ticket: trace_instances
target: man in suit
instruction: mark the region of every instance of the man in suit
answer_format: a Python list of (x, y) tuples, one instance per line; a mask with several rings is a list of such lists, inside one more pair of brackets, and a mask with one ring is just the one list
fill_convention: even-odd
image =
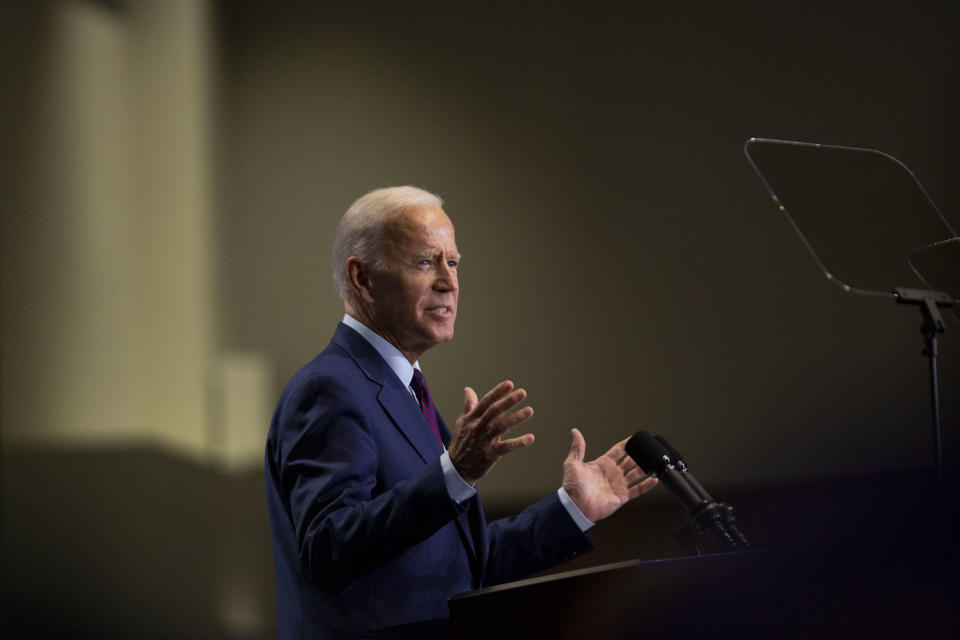
[(475, 485), (503, 455), (532, 444), (533, 434), (507, 438), (507, 433), (534, 415), (523, 390), (504, 380), (481, 398), (468, 386), (453, 435), (436, 411), (419, 369), (419, 356), (453, 337), (459, 292), (459, 259), (453, 227), (438, 197), (412, 186), (372, 191), (353, 204), (341, 220), (334, 244), (334, 278), (346, 312), (326, 350), (295, 374), (283, 392), (272, 421), (266, 448), (266, 485), (273, 534), (280, 638), (377, 637), (385, 628), (448, 617), (447, 598), (454, 593), (520, 578), (580, 555), (593, 548), (586, 530), (656, 484), (625, 455), (622, 441), (592, 463), (584, 462), (585, 442), (578, 429), (572, 430), (573, 444), (563, 467), (562, 488), (513, 517), (487, 524)]

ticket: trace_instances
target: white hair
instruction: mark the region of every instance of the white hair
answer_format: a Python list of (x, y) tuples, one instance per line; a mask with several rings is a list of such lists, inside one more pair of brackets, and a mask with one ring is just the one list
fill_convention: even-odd
[(443, 200), (438, 196), (415, 186), (399, 186), (374, 190), (362, 196), (353, 203), (340, 220), (333, 245), (332, 269), (334, 285), (339, 296), (345, 300), (353, 300), (354, 292), (349, 281), (346, 264), (349, 257), (355, 257), (372, 269), (380, 270), (384, 269), (384, 230), (390, 219), (411, 208), (443, 206)]

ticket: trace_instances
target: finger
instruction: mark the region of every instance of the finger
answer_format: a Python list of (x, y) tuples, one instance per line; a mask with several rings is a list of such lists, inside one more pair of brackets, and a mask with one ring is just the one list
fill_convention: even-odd
[(581, 463), (585, 456), (586, 447), (585, 440), (581, 432), (576, 428), (572, 428), (571, 431), (572, 439), (572, 443), (567, 457), (567, 461)]
[(527, 406), (515, 412), (506, 415), (498, 420), (492, 425), (491, 436), (495, 438), (502, 436), (518, 425), (528, 420), (534, 415), (533, 407)]
[[(481, 420), (489, 424), (491, 424), (499, 420), (502, 422), (501, 417), (506, 414), (526, 399), (527, 395), (525, 389), (516, 389), (507, 396), (498, 401), (488, 408), (482, 416)], [(505, 429), (497, 429), (502, 431)]]
[(478, 401), (476, 393), (471, 387), (464, 387), (464, 401), (462, 413), (465, 414), (469, 413), (475, 409), (478, 404)]
[(651, 475), (644, 473), (639, 467), (634, 473), (630, 474), (630, 477), (627, 481), (628, 488), (632, 488), (637, 485), (641, 484), (641, 483), (651, 479), (656, 479), (656, 476)]
[(490, 406), (508, 394), (515, 387), (512, 381), (507, 380), (500, 383), (485, 394), (478, 404), (477, 409), (481, 415), (485, 413)]
[(514, 438), (499, 441), (496, 445), (495, 449), (498, 455), (505, 455), (511, 452), (532, 445), (535, 439), (533, 433), (529, 433), (522, 436)]
[(648, 476), (639, 467), (635, 466), (632, 470), (624, 473), (624, 479), (628, 486), (640, 482)]
[(640, 469), (640, 468), (632, 458), (626, 457), (618, 461), (618, 465), (621, 469), (624, 475), (626, 475), (635, 470)]
[(645, 478), (645, 479), (634, 484), (629, 487), (628, 492), (629, 499), (635, 498), (649, 491), (659, 483), (658, 478), (650, 476)]
[(630, 459), (626, 453), (625, 445), (629, 438), (625, 438), (611, 447), (604, 455), (614, 460), (619, 464), (625, 459)]

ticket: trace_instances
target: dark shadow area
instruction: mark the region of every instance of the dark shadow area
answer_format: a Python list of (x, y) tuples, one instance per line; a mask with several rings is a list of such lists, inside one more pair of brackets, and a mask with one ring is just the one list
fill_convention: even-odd
[(270, 535), (260, 474), (229, 475), (150, 450), (94, 452), (8, 452), (3, 461), (3, 527), (2, 531), (3, 637), (102, 638), (106, 636), (148, 638), (268, 638), (274, 636), (273, 574)]
[[(167, 638), (273, 638), (275, 603), (270, 535), (260, 474), (230, 475), (149, 450), (80, 453), (8, 451), (3, 459), (2, 602), (3, 638), (106, 637)], [(931, 473), (902, 472), (811, 482), (803, 485), (711, 488), (715, 497), (735, 506), (741, 526), (756, 547), (770, 549), (787, 563), (773, 576), (772, 593), (783, 593), (786, 584), (801, 600), (819, 593), (817, 615), (856, 620), (874, 619), (869, 609), (879, 603), (895, 612), (898, 624), (915, 614), (923, 617), (927, 629), (956, 620), (931, 593), (956, 594), (956, 500), (941, 498)], [(683, 510), (660, 488), (592, 529), (596, 551), (551, 573), (628, 560), (678, 558), (686, 555), (672, 537), (684, 524)], [(515, 512), (514, 505), (487, 504), (490, 518)], [(852, 600), (846, 597), (860, 589), (863, 594)]]

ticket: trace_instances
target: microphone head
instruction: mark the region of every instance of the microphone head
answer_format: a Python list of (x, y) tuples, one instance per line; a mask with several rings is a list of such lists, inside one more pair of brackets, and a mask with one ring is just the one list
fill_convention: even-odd
[(626, 442), (625, 449), (628, 455), (648, 474), (658, 475), (665, 470), (670, 461), (670, 456), (665, 448), (645, 430), (639, 430)]
[(668, 454), (671, 460), (675, 464), (682, 464), (686, 467), (686, 462), (682, 454), (677, 450), (661, 435), (657, 435), (653, 438), (661, 444)]

